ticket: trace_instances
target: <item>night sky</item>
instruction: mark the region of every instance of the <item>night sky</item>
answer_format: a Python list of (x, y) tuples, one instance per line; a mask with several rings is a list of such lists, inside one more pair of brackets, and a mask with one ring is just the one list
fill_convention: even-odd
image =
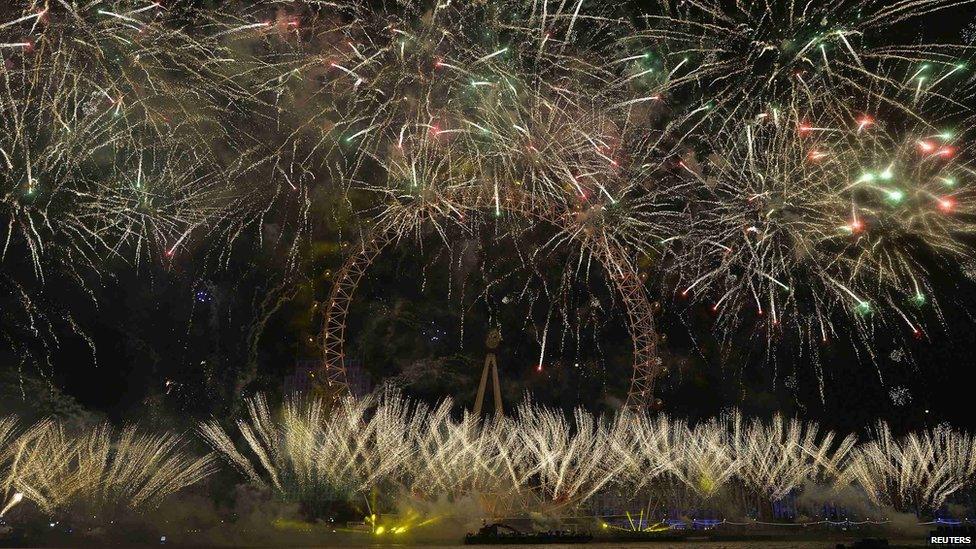
[[(44, 303), (52, 312), (58, 342), (47, 349), (35, 347), (30, 361), (19, 348), (0, 347), (0, 412), (16, 411), (26, 415), (102, 416), (118, 421), (130, 419), (178, 426), (187, 416), (200, 418), (239, 411), (243, 396), (261, 391), (280, 397), (286, 376), (320, 359), (321, 304), (327, 299), (333, 273), (356, 238), (357, 228), (323, 179), (312, 186), (313, 225), (300, 253), (301, 264), (291, 269), (281, 248), (260, 243), (255, 233), (236, 243), (237, 252), (218, 270), (204, 250), (192, 250), (170, 261), (134, 267), (121, 261), (105, 263), (90, 295), (55, 275), (43, 287)], [(466, 408), (472, 404), (485, 353), (483, 340), (490, 326), (499, 326), (505, 339), (498, 357), (506, 406), (513, 407), (525, 397), (569, 410), (577, 406), (605, 412), (617, 409), (627, 393), (632, 357), (623, 311), (597, 266), (582, 274), (567, 295), (557, 296), (575, 324), (568, 332), (551, 318), (543, 370), (538, 372), (539, 343), (557, 300), (543, 290), (556, 282), (576, 255), (557, 247), (526, 262), (521, 258), (554, 235), (551, 227), (523, 222), (507, 233), (491, 223), (473, 234), (449, 233), (450, 250), (432, 230), (383, 251), (362, 282), (349, 317), (347, 352), (364, 366), (374, 386), (391, 381), (408, 393), (432, 402), (449, 395)], [(649, 285), (650, 298), (661, 305), (656, 321), (666, 339), (662, 350), (672, 373), (659, 381), (658, 393), (667, 412), (701, 419), (735, 406), (752, 415), (795, 414), (844, 431), (857, 431), (883, 417), (900, 430), (945, 422), (974, 430), (972, 369), (976, 366), (976, 324), (971, 312), (976, 305), (976, 284), (958, 267), (940, 268), (937, 283), (945, 328), (937, 318), (921, 337), (880, 332), (871, 346), (873, 354), (849, 341), (831, 340), (813, 357), (785, 336), (770, 350), (750, 327), (725, 337), (713, 332), (708, 307), (688, 304)], [(929, 40), (973, 40), (971, 9), (961, 8), (929, 18), (925, 27), (903, 30)], [(286, 237), (293, 229), (285, 219), (266, 219), (259, 233)], [(30, 265), (9, 257), (0, 267), (8, 274), (30, 272)]]

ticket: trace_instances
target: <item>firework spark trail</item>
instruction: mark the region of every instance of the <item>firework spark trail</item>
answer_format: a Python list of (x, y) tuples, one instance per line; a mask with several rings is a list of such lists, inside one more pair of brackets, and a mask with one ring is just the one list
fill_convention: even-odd
[[(808, 342), (853, 332), (859, 344), (899, 325), (924, 338), (922, 304), (938, 313), (927, 257), (963, 262), (970, 258), (972, 149), (967, 140), (973, 118), (972, 48), (953, 44), (902, 44), (896, 26), (963, 3), (946, 0), (923, 0), (889, 6), (841, 1), (834, 5), (732, 6), (710, 1), (678, 6), (663, 1), (635, 23), (602, 3), (533, 2), (447, 3), (429, 11), (422, 2), (405, 1), (379, 9), (364, 2), (240, 3), (182, 14), (159, 3), (121, 0), (39, 10), (25, 2), (1, 23), (0, 156), (0, 261), (30, 258), (31, 281), (3, 273), (27, 335), (45, 340), (40, 357), (57, 345), (43, 298), (22, 289), (54, 276), (52, 265), (64, 265), (64, 277), (79, 281), (109, 258), (168, 263), (201, 249), (225, 263), (247, 234), (287, 251), (289, 269), (299, 265), (313, 227), (313, 197), (326, 193), (345, 206), (363, 194), (371, 198), (355, 217), (407, 236), (432, 230), (448, 243), (451, 225), (468, 232), (498, 217), (508, 229), (506, 200), (518, 202), (566, 221), (546, 247), (576, 244), (565, 264), (580, 267), (609, 252), (615, 265), (658, 257), (661, 247), (673, 253), (676, 276), (650, 265), (681, 292), (705, 297), (716, 312), (719, 332), (734, 330), (744, 307), (763, 317), (767, 343), (788, 326)], [(284, 226), (276, 242), (266, 242), (264, 225)], [(579, 280), (568, 267), (557, 296)]]
[(24, 451), (28, 448), (30, 444), (46, 432), (52, 426), (50, 421), (39, 421), (25, 430), (21, 428), (21, 424), (16, 417), (9, 416), (0, 420), (0, 444), (0, 466), (3, 470), (3, 487), (5, 491), (10, 491), (18, 475), (18, 464), (23, 456)]
[(613, 446), (609, 441), (609, 431), (591, 415), (582, 410), (575, 411), (572, 427), (566, 420), (563, 413), (526, 403), (519, 408), (518, 417), (519, 443), (524, 446), (523, 466), (527, 468), (523, 474), (524, 478), (535, 478), (543, 501), (551, 504), (575, 506), (589, 498), (611, 481), (623, 467), (623, 463), (612, 459)]
[(174, 434), (150, 435), (138, 433), (135, 428), (127, 428), (118, 433), (106, 425), (99, 425), (83, 436), (67, 432), (63, 425), (50, 421), (43, 421), (22, 432), (11, 444), (4, 464), (5, 490), (13, 489), (48, 515), (79, 510), (83, 515), (155, 508), (171, 495), (206, 478), (214, 471), (212, 456), (195, 457), (184, 450), (186, 440)]
[[(570, 423), (561, 412), (526, 403), (517, 417), (482, 422), (468, 415), (452, 420), (450, 400), (430, 410), (393, 392), (377, 398), (346, 398), (339, 402), (295, 398), (286, 403), (280, 414), (272, 414), (262, 396), (249, 400), (249, 420), (238, 422), (244, 454), (215, 420), (201, 425), (200, 433), (253, 483), (270, 486), (289, 501), (332, 501), (357, 498), (380, 489), (432, 500), (480, 495), (496, 510), (562, 512), (579, 510), (596, 492), (612, 488), (656, 495), (664, 505), (686, 501), (673, 487), (692, 495), (699, 504), (742, 485), (768, 503), (802, 489), (807, 482), (842, 488), (855, 484), (872, 502), (899, 510), (925, 512), (939, 508), (950, 496), (976, 482), (976, 437), (945, 426), (895, 437), (885, 423), (878, 424), (867, 441), (856, 444), (853, 435), (842, 438), (813, 424), (776, 417), (767, 421), (742, 418), (738, 413), (694, 425), (676, 418), (624, 412), (613, 418), (602, 418), (578, 410)], [(0, 469), (8, 511), (23, 499), (49, 514), (77, 511), (86, 515), (154, 508), (171, 495), (202, 480), (214, 470), (212, 456), (195, 457), (182, 449), (186, 441), (177, 435), (144, 435), (129, 427), (118, 433), (104, 425), (76, 436), (54, 421), (42, 421), (21, 432), (14, 418), (0, 419), (0, 442), (4, 442)]]
[(654, 417), (641, 413), (624, 413), (618, 415), (611, 428), (612, 435), (610, 439), (613, 449), (613, 457), (621, 463), (623, 468), (614, 480), (614, 484), (634, 493), (639, 493), (672, 472), (680, 451), (674, 439), (668, 435), (673, 432), (672, 419), (663, 413)]
[(780, 114), (780, 124), (763, 121), (735, 130), (719, 139), (704, 162), (695, 162), (695, 171), (705, 182), (694, 195), (676, 257), (681, 296), (691, 293), (711, 303), (720, 330), (735, 331), (745, 320), (740, 311), (751, 310), (770, 342), (785, 328), (793, 328), (806, 343), (825, 341), (838, 332), (855, 332), (855, 343), (870, 345), (874, 328), (879, 325), (917, 337), (922, 336), (926, 305), (935, 308), (928, 257), (957, 261), (973, 256), (964, 236), (971, 233), (972, 194), (958, 182), (972, 172), (971, 149), (951, 134), (913, 125), (908, 132), (889, 131), (880, 120), (869, 125), (824, 106), (818, 119), (803, 112)]
[(15, 506), (20, 503), (23, 499), (23, 493), (17, 492), (11, 496), (9, 500), (6, 504), (0, 511), (0, 519)]
[[(666, 415), (623, 412), (613, 418), (601, 418), (580, 410), (568, 421), (563, 412), (525, 403), (514, 418), (497, 418), (483, 422), (466, 414), (459, 420), (452, 418), (450, 399), (431, 410), (413, 403), (393, 392), (378, 399), (344, 399), (327, 412), (325, 401), (289, 400), (279, 419), (273, 418), (261, 396), (250, 401), (251, 419), (239, 424), (244, 446), (236, 445), (215, 421), (200, 427), (205, 438), (250, 480), (261, 485), (273, 485), (281, 495), (297, 501), (319, 500), (323, 497), (357, 499), (375, 490), (428, 500), (476, 495), (495, 511), (520, 512), (545, 511), (557, 513), (580, 509), (597, 492), (620, 489), (629, 494), (651, 494), (667, 503), (707, 502), (740, 486), (762, 501), (773, 502), (812, 484), (841, 487), (856, 484), (877, 504), (891, 504), (900, 510), (920, 501), (937, 505), (951, 494), (976, 481), (976, 441), (971, 435), (941, 428), (895, 440), (885, 426), (875, 431), (874, 439), (857, 445), (854, 435), (839, 437), (814, 423), (775, 417), (768, 421), (742, 418), (738, 413), (695, 425)], [(332, 460), (334, 452), (346, 457), (356, 455), (352, 462)]]
[[(318, 494), (322, 496), (348, 497), (366, 490), (388, 476), (399, 472), (412, 449), (398, 438), (411, 431), (410, 425), (419, 423), (427, 411), (418, 407), (415, 419), (410, 419), (411, 412), (397, 407), (402, 402), (394, 398), (377, 412), (371, 400), (359, 400), (348, 397), (339, 401), (337, 410), (328, 415), (323, 400), (306, 403), (291, 400), (283, 411), (280, 422), (273, 419), (263, 396), (248, 400), (250, 422), (239, 420), (238, 428), (254, 458), (247, 457), (238, 450), (226, 431), (215, 420), (202, 425), (200, 430), (205, 439), (253, 482), (268, 486), (284, 494)], [(371, 421), (366, 416), (368, 411), (377, 413)]]
[(22, 492), (13, 492), (12, 487), (16, 474), (9, 462), (15, 454), (15, 442), (19, 435), (19, 426), (17, 418), (8, 416), (9, 417), (0, 417), (0, 482), (2, 482), (2, 490), (0, 490), (0, 497), (4, 503), (4, 507), (0, 511), (0, 519), (24, 498)]
[(18, 422), (16, 417), (0, 417), (0, 453), (0, 463), (6, 460), (9, 454), (10, 445), (16, 436), (18, 429)]
[(444, 401), (431, 415), (428, 423), (422, 430), (411, 436), (417, 449), (414, 457), (406, 462), (409, 473), (409, 493), (433, 500), (445, 495), (451, 498), (459, 498), (469, 494), (482, 494), (500, 502), (523, 496), (524, 480), (520, 466), (522, 453), (510, 440), (518, 434), (510, 421), (501, 418), (482, 424), (479, 419), (466, 414), (461, 421), (455, 421), (450, 417), (451, 401)]
[(711, 0), (673, 8), (666, 1), (645, 17), (646, 27), (632, 38), (650, 51), (644, 59), (633, 60), (634, 65), (650, 64), (659, 70), (647, 77), (649, 85), (666, 94), (700, 94), (709, 98), (721, 126), (738, 124), (774, 107), (818, 101), (846, 102), (850, 95), (874, 100), (928, 124), (932, 118), (925, 114), (926, 103), (937, 103), (962, 111), (974, 92), (970, 83), (959, 77), (973, 51), (962, 45), (898, 43), (897, 27), (907, 21), (919, 22), (923, 16), (962, 5), (954, 0), (907, 2), (891, 9), (883, 3), (867, 5), (861, 2), (754, 4), (726, 4)]
[[(969, 204), (966, 192), (932, 188), (936, 181), (959, 183), (971, 169), (967, 146), (935, 142), (932, 161), (911, 160), (901, 143), (908, 143), (965, 110), (972, 90), (966, 82), (966, 48), (949, 44), (868, 46), (868, 35), (952, 4), (933, 0), (889, 12), (876, 5), (868, 18), (847, 17), (856, 6), (801, 16), (788, 7), (779, 19), (748, 8), (738, 17), (709, 2), (678, 9), (661, 6), (637, 31), (625, 20), (588, 14), (596, 26), (585, 41), (565, 39), (580, 13), (552, 13), (548, 2), (516, 24), (479, 5), (442, 6), (421, 22), (416, 5), (407, 2), (400, 10), (363, 11), (354, 3), (343, 7), (359, 15), (351, 25), (332, 19), (302, 24), (302, 32), (323, 37), (318, 66), (296, 61), (304, 42), (284, 40), (259, 61), (276, 96), (293, 74), (322, 77), (330, 94), (316, 94), (301, 111), (328, 130), (318, 133), (316, 149), (344, 152), (340, 180), (380, 195), (373, 221), (406, 236), (430, 227), (445, 241), (451, 223), (470, 230), (477, 208), (504, 215), (504, 201), (520, 195), (538, 207), (578, 218), (581, 224), (552, 240), (560, 245), (578, 238), (611, 242), (635, 256), (652, 255), (661, 242), (693, 242), (675, 258), (684, 292), (694, 289), (708, 295), (722, 330), (731, 329), (747, 305), (764, 317), (768, 344), (785, 321), (809, 341), (852, 331), (864, 342), (874, 337), (878, 320), (892, 328), (901, 323), (916, 336), (924, 335), (919, 310), (900, 296), (910, 287), (916, 303), (933, 293), (919, 258), (929, 252), (956, 257), (970, 253), (963, 241)], [(845, 180), (825, 181), (841, 165), (885, 173), (882, 158), (903, 163), (902, 178), (916, 178), (916, 190), (875, 185), (849, 189)], [(706, 176), (682, 162), (694, 180), (659, 174), (685, 143), (697, 142), (714, 162)], [(913, 208), (913, 215), (899, 220), (893, 210), (877, 220), (879, 198)], [(669, 99), (673, 117), (661, 127), (653, 121), (657, 101)], [(681, 204), (703, 184), (715, 194), (693, 198), (695, 220)], [(814, 287), (802, 288), (807, 265), (814, 266)], [(899, 238), (882, 237), (874, 223), (897, 230)], [(846, 246), (836, 229), (845, 225), (854, 233)], [(483, 28), (476, 41), (455, 29)], [(743, 128), (750, 133), (747, 152), (738, 149)], [(789, 138), (791, 126), (808, 142), (803, 147)], [(590, 246), (581, 246), (577, 264), (587, 264)], [(952, 161), (935, 180), (936, 159)], [(376, 165), (381, 175), (364, 177), (364, 168)], [(820, 120), (798, 120), (801, 115), (824, 112)], [(844, 93), (859, 99), (842, 102)]]
[(77, 288), (94, 301), (106, 258), (135, 264), (166, 261), (186, 237), (225, 218), (231, 191), (207, 145), (214, 139), (211, 94), (220, 86), (206, 73), (207, 59), (216, 56), (210, 40), (191, 38), (154, 2), (100, 2), (76, 7), (63, 3), (42, 12), (24, 5), (25, 16), (3, 22), (2, 33), (29, 37), (30, 47), (18, 52), (0, 50), (0, 222), (0, 258), (5, 294), (14, 297), (5, 303), (4, 338), (26, 363), (47, 364), (64, 328), (91, 342), (74, 320), (74, 311), (64, 311), (44, 295), (47, 284)]
[(932, 511), (938, 509), (950, 495), (971, 484), (976, 473), (976, 449), (972, 435), (944, 426), (912, 433), (896, 439), (889, 426), (882, 422), (875, 427), (872, 440), (855, 448), (839, 480), (840, 484), (856, 482), (876, 504), (892, 506), (900, 510), (917, 510)]
[(672, 421), (669, 436), (673, 445), (678, 444), (680, 448), (669, 475), (699, 497), (707, 499), (719, 491), (737, 472), (739, 465), (728, 444), (728, 434), (715, 420), (692, 426)]
[(827, 480), (838, 473), (838, 464), (844, 460), (856, 441), (852, 434), (835, 444), (835, 433), (827, 431), (822, 433), (816, 423), (793, 420), (788, 421), (776, 414), (768, 423), (757, 420), (746, 421), (737, 413), (730, 416), (731, 432), (730, 444), (738, 466), (735, 476), (769, 501), (779, 501), (810, 480)]

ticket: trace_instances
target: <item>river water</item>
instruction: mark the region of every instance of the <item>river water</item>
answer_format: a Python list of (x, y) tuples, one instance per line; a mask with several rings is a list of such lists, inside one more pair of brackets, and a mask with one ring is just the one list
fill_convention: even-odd
[[(838, 543), (851, 545), (852, 540), (822, 541), (700, 541), (690, 540), (681, 542), (630, 542), (608, 543), (597, 542), (584, 544), (553, 544), (535, 545), (523, 544), (482, 546), (489, 547), (516, 549), (583, 549), (587, 548), (618, 549), (642, 548), (647, 549), (690, 549), (694, 548), (713, 549), (835, 549)], [(432, 547), (438, 549), (468, 549), (478, 546), (456, 545), (427, 545), (426, 544), (372, 544), (367, 547)], [(904, 547), (927, 547), (927, 540), (918, 539), (916, 540), (891, 540), (889, 547), (893, 548)], [(350, 544), (349, 549), (357, 548), (362, 549), (363, 545), (354, 546)], [(336, 546), (329, 546), (329, 549), (340, 549)]]

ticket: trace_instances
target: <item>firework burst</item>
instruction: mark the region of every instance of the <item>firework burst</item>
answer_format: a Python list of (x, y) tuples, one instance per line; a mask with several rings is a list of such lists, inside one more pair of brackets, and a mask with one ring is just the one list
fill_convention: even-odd
[(823, 342), (853, 331), (863, 343), (870, 343), (879, 326), (921, 338), (926, 309), (936, 306), (932, 279), (940, 272), (939, 263), (965, 261), (973, 254), (966, 240), (971, 233), (972, 196), (964, 182), (972, 177), (971, 150), (954, 133), (936, 132), (914, 125), (905, 131), (865, 116), (855, 118), (825, 110), (823, 115), (783, 114), (728, 132), (700, 163), (691, 156), (678, 170), (698, 183), (698, 189), (689, 203), (684, 239), (676, 248), (680, 298), (700, 296), (709, 304), (721, 328), (729, 329), (756, 320), (770, 342), (785, 330), (794, 330), (802, 340)]
[[(636, 20), (605, 2), (393, 2), (380, 7), (364, 2), (246, 2), (205, 9), (132, 0), (67, 3), (22, 2), (3, 10), (0, 25), (0, 217), (5, 304), (4, 339), (23, 356), (47, 357), (57, 342), (55, 305), (39, 289), (50, 278), (91, 289), (109, 259), (168, 265), (199, 253), (224, 266), (237, 246), (280, 246), (293, 270), (308, 251), (313, 228), (351, 212), (356, 230), (367, 224), (397, 241), (432, 229), (449, 245), (451, 227), (468, 232), (487, 226), (518, 236), (516, 216), (555, 226), (557, 234), (542, 248), (570, 247), (562, 295), (597, 258), (632, 297), (651, 274), (676, 282), (679, 293), (706, 298), (726, 332), (757, 316), (769, 343), (788, 327), (809, 343), (853, 332), (860, 343), (903, 326), (924, 338), (926, 317), (939, 317), (935, 265), (970, 261), (972, 148), (967, 142), (973, 119), (972, 47), (905, 38), (924, 17), (968, 4), (951, 0), (758, 4), (662, 1)], [(658, 368), (651, 315), (627, 312), (642, 368), (636, 392), (647, 397)], [(39, 351), (24, 346), (30, 338), (45, 340)]]
[(900, 3), (835, 1), (831, 2), (730, 3), (708, 0), (699, 2), (662, 1), (650, 15), (645, 16), (647, 27), (632, 38), (633, 47), (646, 49), (647, 53), (633, 62), (647, 86), (691, 106), (690, 112), (678, 117), (672, 124), (701, 124), (703, 113), (714, 113), (720, 126), (737, 124), (767, 111), (797, 103), (807, 105), (818, 102), (859, 103), (875, 101), (927, 124), (931, 119), (929, 103), (954, 113), (971, 109), (972, 83), (966, 64), (973, 52), (964, 45), (914, 42), (906, 36), (924, 16), (961, 5), (953, 0), (924, 0)]

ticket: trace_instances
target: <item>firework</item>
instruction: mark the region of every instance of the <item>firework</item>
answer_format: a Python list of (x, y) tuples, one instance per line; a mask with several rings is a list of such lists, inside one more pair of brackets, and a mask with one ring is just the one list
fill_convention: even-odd
[(808, 481), (826, 484), (838, 475), (840, 467), (855, 443), (855, 437), (851, 435), (835, 443), (835, 434), (828, 431), (822, 433), (816, 423), (793, 420), (788, 421), (778, 414), (769, 423), (754, 419), (746, 423), (738, 413), (731, 416), (731, 432), (730, 443), (738, 465), (736, 476), (750, 489), (761, 494), (768, 501), (777, 501), (800, 488)]
[(467, 414), (458, 422), (451, 417), (451, 402), (444, 402), (430, 415), (424, 428), (411, 436), (416, 449), (414, 456), (406, 462), (409, 470), (409, 492), (416, 497), (433, 500), (444, 495), (453, 500), (472, 494), (484, 495), (488, 501), (501, 502), (516, 497), (523, 484), (523, 478), (519, 468), (521, 453), (514, 450), (511, 440), (517, 433), (508, 420), (500, 419), (484, 424), (477, 418)]
[(927, 15), (960, 5), (952, 0), (925, 0), (900, 3), (840, 1), (827, 3), (789, 2), (770, 4), (726, 3), (708, 0), (691, 3), (663, 1), (645, 18), (647, 28), (635, 34), (627, 44), (642, 54), (631, 61), (633, 74), (645, 88), (690, 105), (689, 111), (670, 122), (677, 127), (703, 124), (705, 115), (713, 112), (720, 126), (734, 125), (773, 109), (816, 102), (857, 104), (875, 101), (925, 123), (931, 122), (928, 105), (948, 109), (942, 115), (966, 110), (972, 91), (966, 64), (973, 51), (962, 44), (912, 43), (904, 37)]
[(18, 504), (23, 500), (23, 493), (17, 492), (11, 496), (9, 500), (6, 504), (0, 511), (0, 519), (11, 509)]
[(0, 47), (0, 224), (3, 230), (0, 258), (4, 265), (2, 286), (11, 299), (4, 304), (4, 337), (26, 362), (47, 363), (63, 328), (86, 337), (75, 323), (73, 311), (64, 311), (45, 293), (46, 287), (68, 288), (95, 298), (96, 279), (102, 275), (106, 260), (137, 265), (147, 261), (165, 261), (197, 231), (220, 220), (227, 201), (227, 189), (209, 143), (214, 139), (213, 106), (207, 93), (216, 81), (205, 74), (214, 49), (188, 35), (159, 3), (136, 2), (54, 3), (47, 7), (28, 2), (4, 7), (0, 35), (22, 47)]
[(21, 428), (21, 424), (16, 417), (9, 416), (0, 419), (0, 481), (2, 481), (2, 491), (3, 497), (8, 500), (2, 515), (24, 499), (24, 493), (18, 489), (18, 483), (23, 476), (29, 474), (29, 469), (21, 466), (24, 455), (37, 439), (51, 427), (51, 423), (47, 421), (38, 422), (26, 430)]
[(895, 438), (888, 425), (882, 422), (874, 428), (874, 439), (855, 448), (841, 476), (841, 483), (855, 481), (875, 504), (891, 506), (902, 511), (929, 512), (940, 508), (949, 496), (972, 483), (976, 477), (976, 445), (972, 436), (944, 426)]
[(664, 413), (652, 417), (644, 413), (625, 413), (617, 416), (612, 428), (613, 435), (610, 439), (614, 446), (614, 459), (619, 460), (622, 468), (613, 483), (633, 493), (639, 493), (671, 472), (680, 454), (680, 444), (685, 440), (681, 437), (671, 437), (672, 433), (680, 433), (679, 428), (672, 426), (672, 419)]
[[(390, 398), (389, 403), (376, 410), (372, 399), (359, 400), (349, 397), (341, 399), (330, 413), (324, 401), (316, 400), (309, 402), (291, 401), (284, 407), (280, 421), (273, 419), (264, 398), (260, 396), (248, 401), (249, 422), (239, 421), (238, 428), (251, 455), (242, 454), (218, 422), (213, 421), (200, 426), (201, 433), (210, 444), (253, 482), (294, 498), (329, 502), (347, 499), (362, 494), (388, 477), (402, 472), (401, 467), (414, 450), (405, 440), (427, 413), (421, 406), (414, 413), (401, 406), (402, 400)], [(375, 412), (371, 420), (366, 414), (371, 411)]]
[(715, 419), (689, 428), (679, 423), (672, 423), (673, 430), (670, 436), (681, 441), (680, 452), (671, 471), (671, 476), (700, 498), (707, 499), (713, 496), (733, 478), (739, 465), (727, 442), (728, 434), (717, 423)]
[(526, 479), (532, 478), (544, 502), (551, 502), (557, 505), (576, 505), (589, 498), (613, 479), (623, 466), (623, 462), (615, 460), (613, 456), (614, 445), (609, 441), (609, 432), (596, 418), (580, 409), (574, 413), (572, 426), (561, 412), (525, 404), (519, 409), (517, 429), (520, 435), (516, 441), (524, 448), (523, 465), (526, 469), (523, 475)]
[(127, 428), (117, 434), (107, 425), (97, 426), (85, 435), (75, 435), (66, 431), (63, 425), (50, 421), (42, 421), (21, 434), (11, 443), (4, 466), (6, 474), (5, 488), (11, 488), (46, 514), (80, 511), (82, 515), (153, 509), (161, 504), (167, 497), (200, 481), (213, 472), (211, 456), (196, 457), (184, 451), (185, 440), (173, 434), (147, 435), (138, 433), (135, 428)]
[[(546, 246), (569, 245), (581, 266), (606, 249), (612, 264), (647, 262), (663, 246), (684, 243), (675, 264), (680, 294), (706, 298), (726, 332), (748, 320), (744, 307), (759, 315), (768, 343), (789, 327), (810, 343), (853, 331), (861, 342), (869, 342), (881, 328), (907, 327), (911, 336), (924, 337), (923, 316), (939, 316), (926, 258), (966, 260), (969, 202), (965, 182), (973, 171), (963, 131), (945, 132), (965, 117), (969, 94), (965, 47), (952, 45), (900, 45), (891, 29), (952, 4), (926, 0), (895, 9), (881, 5), (783, 6), (775, 17), (758, 8), (701, 3), (678, 7), (663, 4), (636, 27), (600, 7), (569, 11), (546, 2), (516, 8), (500, 4), (442, 5), (428, 12), (412, 2), (377, 11), (352, 3), (325, 14), (316, 3), (285, 10), (275, 3), (214, 17), (220, 39), (244, 51), (241, 86), (277, 105), (294, 102), (297, 109), (279, 108), (275, 118), (292, 131), (272, 156), (284, 175), (321, 167), (347, 192), (365, 191), (376, 200), (362, 212), (395, 241), (433, 229), (448, 244), (451, 226), (467, 232), (491, 219), (528, 211), (557, 223), (559, 232)], [(678, 157), (678, 177), (660, 172)], [(701, 151), (702, 162), (682, 151), (687, 145)], [(897, 171), (897, 185), (882, 178)]]
[[(137, 253), (152, 247), (152, 256), (161, 257), (210, 215), (209, 184), (202, 180), (214, 178), (213, 158), (206, 155), (208, 107), (204, 95), (208, 53), (204, 44), (184, 33), (171, 21), (165, 21), (160, 4), (98, 3), (72, 8), (63, 6), (37, 11), (25, 10), (25, 17), (4, 24), (6, 33), (22, 32), (33, 44), (29, 50), (5, 54), (4, 84), (0, 104), (4, 136), (0, 149), (5, 167), (2, 177), (7, 232), (3, 256), (21, 247), (32, 260), (37, 276), (43, 277), (43, 265), (57, 252), (78, 266), (95, 265), (99, 257), (130, 243)], [(158, 212), (160, 220), (153, 228), (143, 229), (143, 223), (132, 224), (133, 216), (151, 217)]]
[[(541, 509), (556, 514), (583, 509), (595, 494), (611, 490), (646, 496), (661, 505), (714, 503), (742, 489), (766, 504), (803, 491), (808, 486), (861, 486), (876, 505), (902, 504), (885, 498), (891, 486), (877, 483), (911, 469), (899, 490), (942, 490), (928, 495), (940, 500), (974, 481), (971, 436), (941, 428), (931, 433), (912, 434), (898, 442), (884, 427), (873, 441), (856, 446), (854, 436), (839, 437), (813, 423), (775, 417), (771, 420), (745, 419), (738, 413), (694, 425), (666, 415), (625, 412), (608, 419), (577, 410), (569, 421), (563, 413), (526, 402), (515, 417), (482, 422), (468, 415), (452, 419), (450, 400), (430, 410), (393, 393), (379, 399), (289, 400), (276, 418), (260, 396), (250, 401), (250, 420), (237, 423), (243, 440), (241, 449), (215, 421), (202, 425), (201, 432), (213, 447), (255, 484), (270, 487), (285, 499), (310, 504), (355, 500), (377, 492), (429, 501), (476, 496), (491, 512), (531, 512)], [(882, 455), (890, 467), (873, 468)]]
[[(469, 232), (488, 227), (517, 239), (526, 224), (553, 224), (556, 234), (540, 248), (569, 250), (559, 288), (544, 295), (569, 295), (596, 258), (624, 298), (635, 347), (634, 398), (649, 401), (653, 377), (663, 371), (643, 284), (652, 274), (715, 309), (719, 330), (727, 334), (754, 320), (768, 344), (788, 329), (809, 344), (854, 332), (858, 344), (870, 342), (880, 331), (926, 337), (925, 319), (940, 318), (933, 266), (970, 261), (972, 146), (968, 145), (973, 89), (969, 46), (907, 42), (904, 27), (961, 3), (952, 1), (793, 3), (773, 6), (698, 2), (660, 2), (637, 20), (602, 2), (398, 2), (378, 7), (366, 2), (246, 2), (206, 8), (129, 0), (41, 6), (26, 1), (5, 9), (0, 24), (0, 126), (0, 225), (5, 227), (2, 249), (6, 344), (36, 362), (50, 361), (62, 316), (71, 331), (81, 331), (37, 282), (81, 286), (91, 297), (108, 260), (168, 264), (196, 253), (222, 266), (241, 245), (279, 246), (292, 270), (307, 251), (312, 229), (340, 217), (396, 243), (433, 231), (450, 247), (453, 231)], [(566, 333), (580, 331), (566, 299), (547, 310), (539, 363), (543, 363), (551, 316)]]
[(825, 343), (842, 333), (854, 333), (867, 348), (879, 326), (918, 338), (924, 335), (923, 321), (937, 305), (931, 280), (941, 264), (966, 260), (973, 254), (965, 239), (971, 232), (972, 197), (964, 181), (972, 176), (971, 152), (955, 133), (937, 132), (915, 125), (904, 131), (884, 122), (850, 117), (824, 109), (817, 118), (796, 111), (729, 131), (701, 163), (693, 158), (681, 163), (684, 174), (700, 183), (687, 210), (686, 229), (676, 247), (679, 297), (704, 299), (714, 312), (719, 328), (732, 331), (748, 321), (763, 327), (758, 332), (771, 342), (791, 330), (804, 341)]
[[(7, 472), (8, 468), (8, 459), (10, 458), (13, 447), (13, 443), (16, 438), (18, 427), (17, 419), (13, 417), (2, 417), (0, 420), (0, 471)], [(23, 496), (20, 492), (9, 493), (11, 488), (12, 475), (5, 474), (0, 479), (3, 483), (3, 489), (0, 493), (5, 501), (5, 505), (0, 512), (0, 519), (15, 505), (20, 502)]]
[(13, 417), (2, 417), (0, 420), (0, 449), (2, 449), (2, 454), (0, 454), (0, 461), (5, 461), (9, 451), (9, 446), (13, 441), (16, 435), (18, 427), (17, 419)]

